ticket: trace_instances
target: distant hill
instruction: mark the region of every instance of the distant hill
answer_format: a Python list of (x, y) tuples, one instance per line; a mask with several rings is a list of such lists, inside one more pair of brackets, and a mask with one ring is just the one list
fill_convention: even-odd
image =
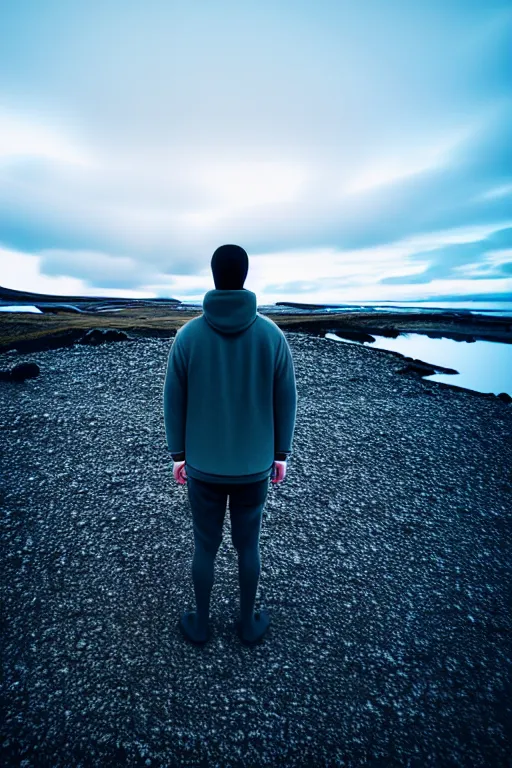
[(330, 308), (339, 305), (325, 304), (313, 304), (309, 303), (287, 302), (276, 302), (274, 306), (285, 306), (302, 309), (312, 309), (310, 310)]
[(78, 306), (93, 306), (97, 304), (117, 306), (138, 306), (150, 304), (179, 305), (183, 302), (173, 298), (152, 298), (146, 299), (97, 296), (76, 296), (43, 294), (11, 289), (0, 286), (0, 301), (16, 304), (28, 303), (37, 306), (37, 304), (74, 304)]

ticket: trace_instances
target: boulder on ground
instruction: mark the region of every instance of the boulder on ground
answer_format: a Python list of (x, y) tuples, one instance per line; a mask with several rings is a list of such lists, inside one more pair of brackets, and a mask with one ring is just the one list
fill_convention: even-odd
[(16, 365), (8, 371), (0, 371), (0, 380), (5, 381), (9, 381), (22, 382), (29, 378), (36, 378), (40, 373), (40, 369), (37, 363), (32, 362), (24, 363), (20, 363)]
[(129, 339), (128, 335), (125, 331), (114, 329), (91, 329), (85, 333), (83, 338), (78, 342), (82, 344), (97, 345), (103, 343), (113, 341), (120, 341)]

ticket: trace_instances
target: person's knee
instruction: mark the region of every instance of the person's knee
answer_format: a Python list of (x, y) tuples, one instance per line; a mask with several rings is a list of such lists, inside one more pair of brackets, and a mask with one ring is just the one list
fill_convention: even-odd
[(243, 558), (254, 558), (257, 554), (259, 550), (259, 538), (256, 534), (255, 536), (247, 537), (240, 539), (233, 537), (232, 538), (233, 545), (239, 556)]
[(211, 557), (215, 557), (219, 549), (222, 542), (222, 539), (218, 540), (212, 541), (196, 540), (195, 544), (195, 548), (200, 554)]

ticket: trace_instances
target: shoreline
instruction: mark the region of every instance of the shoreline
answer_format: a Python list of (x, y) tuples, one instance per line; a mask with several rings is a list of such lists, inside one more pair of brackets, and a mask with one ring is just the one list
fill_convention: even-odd
[[(122, 338), (139, 338), (144, 337), (171, 338), (180, 327), (190, 320), (201, 315), (202, 310), (163, 310), (157, 307), (138, 307), (107, 313), (77, 313), (60, 309), (56, 314), (8, 313), (0, 313), (0, 354), (15, 350), (21, 354), (73, 345), (81, 342), (84, 337), (94, 331), (104, 332), (108, 331), (121, 332)], [(452, 312), (434, 313), (352, 312), (299, 314), (259, 311), (263, 315), (270, 318), (283, 330), (303, 332), (315, 336), (323, 336), (327, 333), (335, 333), (342, 338), (358, 341), (372, 341), (376, 335), (395, 338), (402, 333), (417, 333), (433, 338), (446, 338), (469, 342), (480, 340), (512, 344), (512, 318), (480, 315), (462, 315)], [(115, 333), (111, 333), (107, 340), (115, 340)]]
[[(172, 338), (179, 328), (203, 312), (195, 310), (164, 311), (160, 308), (132, 308), (109, 314), (65, 312), (60, 307), (57, 314), (0, 313), (0, 364), (4, 360), (4, 369), (0, 374), (9, 377), (5, 364), (25, 355), (51, 350), (85, 345), (96, 346), (118, 341), (135, 341), (146, 338)], [(453, 313), (398, 313), (382, 312), (303, 314), (298, 315), (260, 312), (273, 320), (282, 330), (325, 339), (325, 333), (334, 333), (342, 340), (370, 342), (377, 336), (396, 338), (402, 333), (417, 333), (432, 338), (448, 338), (469, 343), (479, 340), (512, 344), (512, 318), (458, 315)], [(438, 373), (457, 374), (456, 370), (407, 356), (398, 351), (376, 348), (372, 350), (394, 357), (404, 365), (398, 372), (408, 377), (420, 378)], [(436, 386), (470, 393), (482, 398), (497, 398), (508, 404), (512, 401), (508, 393), (484, 393), (447, 382), (435, 382)], [(360, 348), (373, 349), (370, 345), (360, 344)]]

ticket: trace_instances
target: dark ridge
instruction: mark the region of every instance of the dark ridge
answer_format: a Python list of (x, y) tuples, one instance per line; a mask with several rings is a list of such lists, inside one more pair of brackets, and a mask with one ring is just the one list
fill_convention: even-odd
[(99, 296), (72, 296), (66, 295), (62, 296), (56, 295), (36, 293), (11, 289), (0, 286), (0, 301), (15, 301), (21, 303), (30, 303), (34, 305), (38, 303), (50, 304), (55, 303), (62, 305), (63, 303), (84, 304), (94, 304), (99, 302), (100, 304), (125, 306), (130, 305), (136, 306), (148, 304), (182, 304), (180, 300), (172, 298), (155, 298), (143, 299), (123, 298)]
[(276, 302), (274, 306), (288, 306), (297, 308), (313, 310), (318, 309), (326, 309), (331, 307), (340, 306), (345, 306), (343, 305), (321, 304), (313, 304), (293, 302)]

